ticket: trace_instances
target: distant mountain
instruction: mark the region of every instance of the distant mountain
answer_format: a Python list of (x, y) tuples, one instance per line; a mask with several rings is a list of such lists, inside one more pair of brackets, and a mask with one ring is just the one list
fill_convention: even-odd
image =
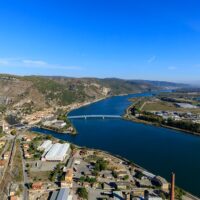
[(189, 87), (189, 84), (178, 83), (163, 81), (158, 81), (142, 80), (135, 80), (135, 82), (142, 83), (148, 83), (156, 87), (160, 87), (171, 88), (169, 87), (174, 88), (184, 88)]
[(29, 76), (20, 76), (0, 74), (0, 103), (1, 107), (6, 105), (9, 106), (19, 106), (24, 107), (24, 109), (30, 108), (38, 110), (47, 107), (57, 105), (67, 105), (74, 102), (82, 102), (96, 99), (113, 95), (118, 95), (160, 89), (164, 89), (168, 87), (174, 87), (179, 88), (187, 85), (181, 84), (171, 83), (165, 82), (134, 80), (125, 80), (114, 78), (99, 79), (97, 78), (75, 78), (61, 77)]

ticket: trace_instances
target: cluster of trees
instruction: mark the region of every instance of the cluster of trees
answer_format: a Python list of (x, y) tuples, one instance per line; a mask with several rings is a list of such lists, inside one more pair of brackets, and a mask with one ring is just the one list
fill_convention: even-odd
[(97, 181), (96, 178), (91, 178), (87, 176), (86, 177), (82, 176), (83, 177), (80, 177), (79, 181), (82, 182), (86, 182), (91, 183), (91, 184), (96, 182)]
[(37, 150), (40, 140), (41, 142), (42, 136), (37, 136), (39, 137), (35, 137), (31, 142), (29, 145), (29, 147), (28, 152), (35, 155), (32, 156), (35, 158), (40, 158), (43, 153), (43, 151), (39, 151), (38, 148)]
[(13, 115), (8, 115), (5, 117), (5, 121), (6, 120), (8, 124), (12, 125), (19, 124), (21, 120), (22, 119), (17, 116)]
[(78, 194), (80, 198), (87, 199), (88, 199), (88, 190), (87, 192), (86, 188), (78, 188), (77, 190), (77, 194)]
[(185, 130), (195, 132), (200, 133), (200, 124), (196, 123), (194, 123), (191, 121), (186, 121), (180, 120), (182, 121), (176, 121), (170, 118), (169, 118), (166, 120), (165, 120), (161, 117), (153, 114), (151, 113), (146, 112), (142, 112), (140, 116), (138, 116), (138, 120), (139, 119), (155, 123), (169, 126)]
[(61, 163), (57, 164), (57, 165), (54, 170), (50, 173), (49, 178), (50, 181), (57, 181), (62, 180), (63, 177), (64, 179), (63, 174), (63, 164), (59, 164)]
[(138, 115), (138, 119), (139, 119), (155, 123), (159, 123), (160, 124), (164, 123), (164, 121), (162, 117), (158, 116), (155, 115), (150, 113), (144, 112), (139, 116)]
[(103, 171), (101, 170), (106, 170), (108, 166), (108, 162), (102, 159), (98, 159), (95, 164), (94, 170), (98, 172)]
[(182, 198), (183, 196), (184, 194), (185, 196), (185, 192), (180, 188), (176, 187), (175, 190), (175, 195), (176, 199), (180, 200), (184, 199)]
[(171, 119), (168, 119), (166, 122), (166, 123), (168, 126), (172, 126), (178, 128), (191, 131), (194, 132), (199, 132), (200, 134), (200, 124), (195, 123), (188, 121), (175, 121)]

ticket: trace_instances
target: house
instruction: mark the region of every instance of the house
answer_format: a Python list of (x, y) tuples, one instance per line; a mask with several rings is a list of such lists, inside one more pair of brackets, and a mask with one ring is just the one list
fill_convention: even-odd
[(19, 187), (19, 185), (17, 184), (11, 184), (10, 189), (10, 196), (15, 196), (17, 191), (18, 191)]
[(33, 156), (27, 151), (24, 152), (24, 157), (27, 159), (31, 158)]
[(41, 190), (43, 185), (42, 182), (36, 182), (32, 184), (32, 189), (35, 190)]
[(0, 169), (3, 169), (5, 166), (6, 161), (4, 160), (0, 160)]
[(52, 128), (53, 127), (57, 129), (61, 129), (65, 127), (67, 125), (66, 122), (65, 122), (62, 120), (57, 120), (56, 122), (52, 124)]
[(139, 187), (151, 187), (152, 186), (151, 179), (150, 181), (147, 177), (145, 178), (144, 178), (140, 180), (138, 179), (136, 183)]
[(152, 181), (154, 185), (155, 183), (156, 186), (160, 186), (162, 190), (167, 191), (169, 190), (169, 183), (163, 178), (159, 176), (155, 176)]
[(127, 171), (126, 171), (118, 171), (117, 173), (117, 177), (121, 179), (122, 179), (129, 174), (127, 174)]
[(90, 183), (86, 182), (83, 182), (82, 185), (83, 187), (88, 188), (90, 187)]
[(35, 136), (27, 135), (23, 137), (23, 140), (27, 142), (31, 142), (34, 137)]
[(4, 160), (8, 160), (10, 155), (10, 152), (8, 151), (3, 154), (3, 158)]
[(25, 150), (29, 149), (29, 144), (25, 143), (27, 144), (23, 144), (23, 150)]
[(128, 186), (129, 188), (130, 184), (129, 182), (117, 182), (116, 185), (117, 185), (117, 189), (122, 190), (126, 190)]
[(95, 189), (99, 188), (99, 183), (96, 182), (92, 184), (92, 187)]
[(113, 179), (114, 178), (112, 174), (112, 172), (108, 171), (107, 172), (106, 170), (102, 172), (102, 177), (108, 179)]
[(106, 190), (111, 190), (113, 188), (109, 185), (111, 184), (105, 183), (103, 183), (103, 189)]
[(17, 196), (13, 195), (12, 197), (11, 195), (9, 199), (12, 200), (18, 200), (19, 198)]
[(2, 140), (0, 142), (0, 149), (4, 146), (6, 142)]

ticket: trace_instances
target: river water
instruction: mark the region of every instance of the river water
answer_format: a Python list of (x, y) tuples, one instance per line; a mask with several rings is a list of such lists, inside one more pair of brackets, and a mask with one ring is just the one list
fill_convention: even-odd
[[(194, 136), (183, 132), (132, 122), (121, 119), (73, 119), (72, 122), (78, 131), (78, 135), (74, 136), (60, 134), (50, 131), (45, 131), (41, 129), (36, 130), (46, 134), (50, 134), (58, 138), (83, 146), (105, 150), (122, 156), (145, 168), (155, 174), (160, 175), (170, 180), (170, 174), (172, 171), (176, 173), (176, 184), (188, 191), (200, 197), (200, 137)], [(71, 112), (69, 115), (103, 114), (112, 115), (123, 115), (124, 111), (131, 103), (127, 100), (131, 97), (144, 96), (151, 96), (151, 93), (144, 93), (142, 94), (135, 94), (124, 96), (118, 96), (109, 98), (84, 107), (78, 109)]]

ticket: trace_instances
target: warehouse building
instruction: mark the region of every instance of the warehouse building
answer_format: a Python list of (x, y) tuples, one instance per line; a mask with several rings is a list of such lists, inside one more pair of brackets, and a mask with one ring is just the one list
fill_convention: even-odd
[(44, 150), (45, 151), (49, 150), (52, 145), (52, 141), (50, 140), (46, 140), (42, 143), (43, 144), (39, 146), (38, 149), (38, 150), (42, 150), (43, 151)]
[(66, 157), (68, 150), (69, 152), (70, 145), (67, 143), (62, 144), (58, 143), (54, 144), (52, 146), (45, 156), (45, 160), (48, 161), (63, 161)]
[(68, 194), (70, 193), (69, 188), (65, 188), (61, 189), (58, 193), (58, 191), (54, 191), (50, 199), (51, 200), (72, 200), (72, 195)]

